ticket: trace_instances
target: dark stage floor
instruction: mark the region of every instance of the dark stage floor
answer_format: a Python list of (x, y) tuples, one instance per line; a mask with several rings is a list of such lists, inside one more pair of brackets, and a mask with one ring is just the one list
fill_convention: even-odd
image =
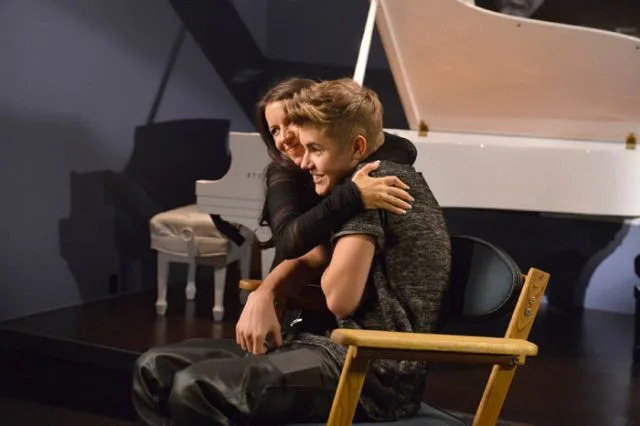
[[(152, 346), (178, 341), (191, 337), (232, 338), (238, 307), (234, 294), (229, 295), (228, 321), (216, 324), (211, 319), (210, 295), (204, 290), (197, 302), (185, 303), (181, 288), (173, 287), (169, 296), (170, 305), (166, 318), (156, 318), (153, 292), (146, 292), (4, 322), (0, 327), (0, 425), (44, 424), (48, 425), (132, 425), (133, 415), (129, 400), (131, 364), (139, 353)], [(503, 410), (502, 418), (514, 422), (538, 425), (640, 425), (640, 393), (632, 362), (633, 316), (594, 311), (568, 314), (543, 307), (530, 338), (540, 346), (540, 356), (530, 359), (517, 373)], [(441, 367), (433, 369), (428, 381), (426, 400), (437, 405), (468, 413), (474, 412), (489, 370), (475, 367)], [(496, 324), (488, 324), (486, 330), (496, 329)]]

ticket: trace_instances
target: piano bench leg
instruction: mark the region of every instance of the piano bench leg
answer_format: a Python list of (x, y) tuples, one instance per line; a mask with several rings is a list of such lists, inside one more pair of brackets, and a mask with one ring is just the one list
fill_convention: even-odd
[(222, 320), (224, 315), (224, 296), (226, 281), (226, 265), (222, 266), (214, 266), (214, 305), (212, 311), (214, 321), (218, 322)]
[(170, 259), (163, 253), (159, 252), (157, 259), (157, 300), (155, 305), (156, 307), (156, 313), (161, 316), (165, 315), (167, 308), (167, 284)]
[(187, 272), (187, 283), (185, 291), (186, 300), (194, 300), (196, 293), (196, 282), (195, 284), (196, 272), (197, 266), (195, 260), (192, 258), (187, 264), (188, 271)]
[[(188, 268), (187, 277), (187, 284), (185, 290), (186, 300), (194, 300), (196, 293), (196, 270), (199, 263), (212, 267), (214, 270), (214, 305), (212, 311), (213, 317), (216, 322), (222, 321), (224, 314), (224, 298), (226, 279), (227, 264), (230, 259), (226, 256), (217, 256), (210, 258), (196, 258), (185, 256), (172, 255), (158, 251), (157, 256), (157, 292), (156, 311), (158, 315), (162, 316), (166, 314), (167, 306), (167, 290), (169, 266), (171, 262), (186, 263)], [(240, 258), (242, 268), (250, 263)]]

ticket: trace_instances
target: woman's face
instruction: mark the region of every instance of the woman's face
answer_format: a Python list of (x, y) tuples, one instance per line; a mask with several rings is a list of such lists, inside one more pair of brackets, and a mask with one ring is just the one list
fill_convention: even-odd
[(268, 104), (265, 109), (265, 116), (269, 131), (272, 136), (275, 143), (276, 149), (293, 161), (298, 166), (300, 166), (305, 151), (299, 139), (299, 132), (297, 127), (289, 123), (285, 115), (283, 102), (277, 101)]

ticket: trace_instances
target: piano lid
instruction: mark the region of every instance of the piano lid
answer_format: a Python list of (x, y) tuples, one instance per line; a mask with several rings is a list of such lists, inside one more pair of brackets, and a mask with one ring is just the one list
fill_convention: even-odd
[(377, 15), (377, 25), (410, 127), (416, 130), (422, 119), (431, 130), (445, 132), (484, 133), (623, 142), (631, 132), (640, 135), (640, 39), (607, 31), (531, 20), (494, 13), (460, 0), (379, 0), (380, 5)]

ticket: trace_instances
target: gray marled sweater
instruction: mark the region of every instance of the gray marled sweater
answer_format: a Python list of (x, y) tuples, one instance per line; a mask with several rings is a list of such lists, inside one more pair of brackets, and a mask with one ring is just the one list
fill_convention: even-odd
[[(333, 240), (348, 234), (365, 234), (373, 236), (376, 241), (376, 249), (364, 295), (358, 308), (351, 316), (339, 321), (339, 327), (395, 331), (422, 332), (434, 331), (440, 313), (443, 296), (449, 281), (450, 257), (450, 240), (441, 210), (422, 175), (409, 166), (382, 161), (379, 169), (371, 174), (375, 176), (396, 175), (410, 186), (410, 192), (415, 199), (413, 206), (406, 215), (393, 215), (381, 210), (369, 210), (352, 218), (335, 233)], [(369, 416), (378, 420), (396, 419), (413, 415), (418, 409), (423, 396), (426, 376), (426, 365), (420, 362), (380, 360), (371, 362), (361, 396), (361, 403)], [(295, 340), (325, 347), (342, 367), (346, 354), (346, 348), (331, 341), (328, 337), (304, 333)]]

